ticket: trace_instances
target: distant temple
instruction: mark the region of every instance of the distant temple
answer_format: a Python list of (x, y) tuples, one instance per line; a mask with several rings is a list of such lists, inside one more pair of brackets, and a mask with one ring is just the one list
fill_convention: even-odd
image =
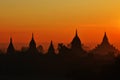
[(48, 49), (48, 54), (55, 54), (55, 51), (52, 40)]
[(34, 35), (32, 33), (32, 38), (29, 44), (29, 49), (27, 49), (31, 52), (37, 52), (36, 43), (34, 39)]
[(110, 44), (107, 36), (106, 31), (105, 33), (101, 44), (96, 47), (92, 52), (93, 53), (100, 55), (108, 55), (108, 53), (115, 53), (119, 51), (114, 47), (114, 46)]
[(82, 47), (81, 41), (78, 35), (77, 31), (76, 29), (76, 33), (75, 36), (72, 41), (71, 44), (71, 49), (74, 51), (84, 52), (84, 51)]
[(10, 38), (10, 42), (8, 48), (7, 49), (7, 53), (10, 54), (14, 53), (15, 51), (15, 49), (13, 45), (12, 38)]
[[(66, 46), (62, 43), (58, 44), (58, 50), (61, 55), (64, 55), (65, 52), (65, 55), (69, 55), (73, 57), (74, 56), (78, 56), (85, 55), (80, 53), (86, 53), (86, 52), (83, 48), (81, 41), (78, 35), (77, 31), (77, 29), (74, 37), (69, 46)], [(103, 39), (100, 45), (99, 45), (94, 49), (91, 51), (89, 52), (91, 53), (101, 55), (107, 55), (109, 53), (118, 53), (119, 51), (112, 45), (110, 43), (107, 36), (106, 31), (103, 38)], [(32, 38), (29, 44), (29, 47), (27, 48), (22, 48), (22, 50), (28, 53), (33, 53), (34, 55), (34, 53), (38, 54), (39, 53), (43, 53), (44, 51), (42, 46), (40, 45), (37, 49), (36, 44), (36, 43), (34, 39), (34, 35), (32, 33)], [(10, 42), (8, 47), (7, 49), (7, 53), (10, 54), (15, 53), (16, 51), (13, 45), (12, 38), (10, 38)], [(48, 49), (48, 55), (51, 55), (56, 54), (55, 51), (55, 50), (52, 40)]]

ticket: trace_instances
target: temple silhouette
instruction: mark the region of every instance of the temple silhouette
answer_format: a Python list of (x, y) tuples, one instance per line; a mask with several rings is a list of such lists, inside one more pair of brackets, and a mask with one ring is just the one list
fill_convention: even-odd
[(12, 38), (10, 36), (10, 41), (9, 45), (7, 49), (7, 53), (10, 54), (14, 54), (15, 53), (15, 49), (13, 45)]
[(21, 51), (17, 51), (14, 46), (14, 44), (11, 36), (10, 38), (10, 42), (8, 46), (6, 54), (1, 51), (0, 52), (0, 75), (24, 75), (28, 76), (35, 75), (39, 75), (40, 78), (44, 76), (46, 77), (44, 78), (48, 78), (52, 76), (56, 76), (60, 77), (61, 76), (71, 80), (82, 79), (93, 79), (97, 80), (101, 79), (114, 77), (114, 79), (119, 77), (120, 75), (116, 73), (119, 72), (120, 72), (120, 53), (118, 49), (117, 49), (112, 45), (111, 45), (105, 31), (104, 36), (102, 42), (96, 47), (90, 51), (89, 52), (85, 50), (84, 49), (80, 38), (79, 37), (77, 30), (76, 29), (75, 35), (67, 47), (64, 43), (59, 43), (58, 42), (57, 53), (52, 40), (50, 42), (47, 52), (44, 52), (43, 46), (42, 45), (36, 46), (36, 43), (34, 38), (34, 34), (32, 32), (32, 36), (30, 41), (28, 45), (28, 47), (23, 47)]
[(105, 31), (103, 39), (100, 45), (98, 45), (94, 50), (93, 48), (92, 53), (99, 55), (108, 55), (110, 53), (118, 53), (119, 52), (118, 49), (117, 49), (112, 45), (110, 43), (107, 36), (106, 32)]
[[(58, 46), (59, 53), (62, 53), (60, 52), (65, 53), (63, 52), (67, 53), (65, 52), (71, 52), (78, 53), (80, 55), (79, 53), (83, 54), (81, 53), (86, 53), (86, 52), (83, 48), (80, 38), (79, 38), (77, 30), (76, 29), (75, 35), (71, 42), (70, 41), (70, 45), (69, 46), (65, 46), (63, 43), (59, 43)], [(105, 31), (103, 39), (100, 45), (99, 45), (94, 49), (89, 52), (91, 52), (95, 54), (103, 55), (107, 55), (109, 53), (118, 53), (119, 52), (118, 49), (117, 49), (112, 45), (110, 44), (106, 33)], [(38, 53), (38, 48), (36, 46), (36, 42), (35, 42), (33, 33), (32, 32), (32, 37), (30, 43), (29, 44), (28, 51), (27, 49), (28, 53), (34, 53), (32, 54), (37, 53)], [(7, 49), (7, 53), (10, 54), (11, 54), (15, 53), (15, 49), (13, 45), (12, 38), (10, 38), (10, 42), (8, 48)], [(52, 41), (51, 40), (48, 50), (48, 52), (46, 53), (55, 55), (56, 53), (55, 54), (55, 49)], [(42, 46), (39, 46), (39, 48), (41, 47), (44, 48)]]
[(55, 52), (55, 50), (53, 44), (53, 42), (51, 40), (48, 50), (48, 54), (53, 55), (57, 54)]
[(32, 34), (32, 38), (29, 44), (29, 47), (28, 52), (34, 54), (38, 52), (38, 51), (36, 47), (36, 41), (35, 43), (33, 32)]
[(74, 52), (75, 51), (85, 52), (83, 48), (82, 49), (82, 44), (77, 32), (77, 29), (76, 32), (75, 36), (72, 41), (71, 44), (71, 48)]

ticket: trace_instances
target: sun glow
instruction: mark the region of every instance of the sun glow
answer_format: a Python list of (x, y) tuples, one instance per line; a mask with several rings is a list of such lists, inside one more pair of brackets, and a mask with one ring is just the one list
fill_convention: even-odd
[(0, 3), (0, 10), (1, 8), (0, 15), (0, 32), (1, 34), (0, 39), (0, 43), (8, 43), (9, 41), (9, 37), (12, 36), (14, 40), (15, 43), (19, 43), (21, 42), (28, 43), (31, 38), (31, 33), (35, 33), (35, 38), (37, 43), (48, 42), (52, 39), (55, 43), (62, 42), (66, 43), (70, 42), (74, 35), (74, 32), (77, 27), (79, 34), (83, 44), (92, 43), (96, 43), (94, 46), (100, 42), (104, 32), (107, 32), (110, 37), (111, 43), (116, 44), (118, 44), (120, 40), (118, 36), (119, 36), (120, 32), (120, 16), (119, 18), (120, 10), (119, 12), (120, 7), (120, 5), (119, 7), (120, 2), (119, 0), (113, 1), (115, 0), (102, 0), (98, 1), (94, 0), (83, 0), (85, 1), (77, 0), (62, 0), (58, 1), (54, 0), (22, 0), (18, 1), (14, 0), (11, 1), (7, 0), (1, 0)]

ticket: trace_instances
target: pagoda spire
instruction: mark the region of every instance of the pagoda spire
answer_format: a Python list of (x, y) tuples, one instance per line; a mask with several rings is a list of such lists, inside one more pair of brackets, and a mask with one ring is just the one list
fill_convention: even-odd
[(55, 53), (55, 51), (52, 40), (51, 39), (50, 45), (48, 51), (48, 53)]
[(32, 40), (34, 40), (34, 34), (32, 32)]
[(13, 45), (12, 38), (13, 37), (10, 37), (10, 41), (9, 45), (7, 49), (7, 53), (14, 53), (15, 51), (15, 49)]
[(37, 55), (38, 51), (36, 45), (35, 39), (34, 38), (34, 34), (32, 32), (32, 37), (30, 42), (29, 45), (28, 53), (33, 55)]
[(78, 32), (76, 28), (76, 38), (78, 36)]
[(102, 44), (109, 44), (109, 41), (106, 33), (105, 31), (103, 39)]
[(32, 38), (29, 44), (29, 48), (32, 49), (36, 49), (36, 43), (34, 39), (34, 34), (32, 32)]
[(92, 53), (94, 53), (100, 55), (108, 57), (106, 55), (110, 54), (111, 56), (111, 53), (115, 53), (118, 52), (116, 53), (120, 52), (112, 45), (110, 43), (107, 36), (107, 33), (105, 31), (103, 39), (100, 45), (98, 45), (94, 50), (93, 48)]
[(10, 37), (10, 43), (12, 43), (12, 37)]
[(71, 43), (71, 48), (78, 49), (80, 49), (82, 46), (81, 41), (78, 35), (77, 28), (75, 34), (75, 35)]

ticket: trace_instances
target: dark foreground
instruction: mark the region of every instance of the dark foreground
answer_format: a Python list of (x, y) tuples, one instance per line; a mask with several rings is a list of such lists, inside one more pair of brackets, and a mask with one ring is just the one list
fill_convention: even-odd
[(120, 78), (120, 57), (106, 56), (102, 57), (104, 56), (99, 57), (92, 55), (87, 55), (75, 56), (67, 55), (68, 57), (60, 55), (35, 55), (29, 54), (24, 55), (20, 54), (15, 54), (17, 55), (0, 55), (0, 79), (4, 79), (21, 80), (23, 79), (28, 80), (52, 80), (73, 80), (88, 79), (95, 80), (112, 79), (114, 80)]

